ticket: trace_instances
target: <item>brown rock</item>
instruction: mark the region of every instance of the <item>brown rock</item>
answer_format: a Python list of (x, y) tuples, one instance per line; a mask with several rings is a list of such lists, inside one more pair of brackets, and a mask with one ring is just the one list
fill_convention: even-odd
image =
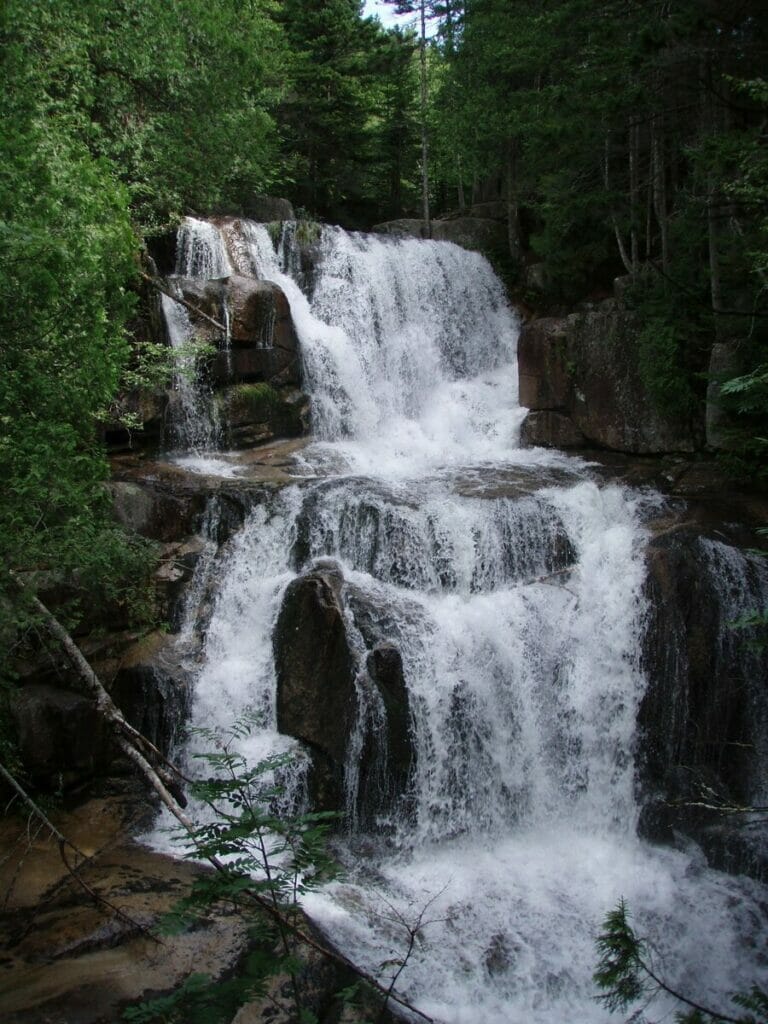
[(560, 412), (545, 410), (530, 412), (522, 424), (521, 433), (521, 444), (526, 447), (552, 447), (560, 449), (567, 449), (588, 447), (587, 439), (575, 425), (568, 415)]
[(54, 822), (65, 836), (91, 858), (79, 867), (79, 874), (90, 888), (126, 914), (120, 919), (106, 906), (98, 904), (66, 871), (56, 840), (44, 831), (25, 842), (26, 818), (18, 823), (6, 818), (0, 829), (0, 884), (10, 900), (0, 919), (4, 938), (0, 998), (4, 1024), (98, 1024), (121, 1019), (124, 1006), (175, 989), (193, 969), (219, 977), (235, 965), (247, 945), (246, 923), (231, 911), (215, 909), (194, 928), (156, 942), (138, 927), (152, 928), (176, 901), (187, 895), (201, 868), (154, 853), (132, 842), (126, 835), (137, 807), (134, 801), (93, 800), (71, 813), (54, 812)]
[(506, 250), (508, 243), (507, 229), (504, 224), (486, 217), (471, 217), (459, 217), (448, 221), (436, 220), (432, 222), (432, 239), (438, 241), (448, 241), (470, 250), (485, 252), (497, 250)]
[(246, 216), (254, 220), (265, 223), (296, 220), (295, 213), (291, 202), (285, 198), (262, 195), (254, 195), (246, 204), (244, 211)]
[(349, 738), (356, 718), (357, 700), (355, 688), (356, 662), (348, 641), (340, 595), (342, 581), (339, 570), (326, 566), (317, 568), (292, 582), (286, 591), (273, 636), (277, 682), (277, 720), (279, 731), (303, 740), (311, 749), (314, 756), (316, 799), (319, 806), (335, 810), (341, 807), (343, 800), (343, 770)]
[(574, 367), (574, 397), (571, 413), (574, 424), (592, 441), (607, 448), (639, 454), (694, 451), (697, 446), (696, 434), (688, 418), (672, 412), (660, 412), (640, 375), (636, 340), (641, 326), (635, 317), (618, 309), (610, 299), (594, 311), (569, 316), (567, 330), (567, 353)]
[(536, 319), (523, 326), (518, 342), (518, 366), (520, 389), (520, 404), (532, 410), (568, 410), (572, 399), (572, 381), (567, 358), (566, 319), (552, 317)]
[[(659, 410), (642, 378), (638, 356), (637, 339), (641, 326), (632, 314), (619, 308), (613, 300), (607, 300), (598, 307), (566, 318), (544, 318), (532, 321), (523, 328), (519, 342), (520, 402), (533, 412), (550, 411), (568, 415), (575, 429), (594, 445), (630, 454), (655, 454), (695, 451), (701, 440), (701, 426), (684, 415)], [(540, 417), (530, 422), (524, 433), (527, 442), (557, 444), (555, 432), (572, 446), (578, 437), (562, 419)]]
[(239, 384), (221, 390), (216, 396), (219, 419), (231, 446), (243, 447), (280, 437), (297, 437), (306, 432), (308, 425), (309, 401), (301, 391), (283, 389), (279, 391), (266, 382)]
[(30, 775), (39, 783), (54, 788), (65, 787), (108, 767), (114, 755), (110, 739), (110, 733), (91, 700), (74, 692), (43, 683), (30, 683), (13, 692), (10, 702), (10, 712), (16, 733), (20, 757)]

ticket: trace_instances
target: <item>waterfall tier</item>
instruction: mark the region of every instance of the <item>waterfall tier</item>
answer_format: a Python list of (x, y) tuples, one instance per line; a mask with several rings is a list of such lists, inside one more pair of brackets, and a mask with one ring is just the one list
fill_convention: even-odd
[[(309, 909), (347, 953), (371, 971), (403, 950), (406, 922), (431, 900), (422, 939), (398, 983), (409, 999), (440, 1020), (455, 1022), (599, 1023), (611, 1018), (593, 997), (594, 937), (603, 917), (623, 895), (669, 961), (668, 979), (704, 1003), (757, 981), (765, 953), (760, 931), (759, 884), (710, 871), (697, 852), (652, 847), (638, 838), (637, 719), (649, 685), (642, 646), (649, 614), (645, 570), (646, 518), (662, 499), (597, 482), (586, 463), (550, 451), (520, 449), (515, 356), (517, 322), (487, 261), (450, 244), (373, 238), (326, 227), (313, 244), (312, 272), (306, 272), (290, 228), (276, 250), (264, 226), (229, 220), (217, 228), (188, 220), (180, 244), (185, 274), (258, 276), (278, 285), (289, 300), (312, 406), (313, 441), (302, 451), (296, 482), (259, 506), (219, 556), (219, 587), (196, 684), (192, 723), (229, 725), (244, 708), (260, 710), (266, 727), (248, 741), (248, 758), (296, 745), (276, 731), (279, 716), (273, 638), (286, 588), (307, 570), (334, 572), (348, 648), (353, 727), (343, 762), (334, 767), (343, 783), (350, 829), (339, 850), (348, 875), (311, 898)], [(408, 694), (412, 756), (407, 781), (393, 799), (375, 799), (393, 753), (380, 744), (368, 768), (362, 758), (388, 713), (377, 693), (369, 655), (383, 643), (397, 650)]]

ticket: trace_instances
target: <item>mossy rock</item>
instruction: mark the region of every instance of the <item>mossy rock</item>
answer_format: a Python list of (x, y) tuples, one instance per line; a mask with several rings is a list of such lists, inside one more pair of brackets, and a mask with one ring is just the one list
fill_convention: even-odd
[(219, 418), (230, 443), (239, 444), (257, 443), (275, 436), (299, 436), (305, 432), (305, 425), (302, 418), (303, 404), (296, 400), (297, 392), (293, 390), (279, 390), (267, 383), (260, 382), (234, 385), (219, 392), (217, 399)]

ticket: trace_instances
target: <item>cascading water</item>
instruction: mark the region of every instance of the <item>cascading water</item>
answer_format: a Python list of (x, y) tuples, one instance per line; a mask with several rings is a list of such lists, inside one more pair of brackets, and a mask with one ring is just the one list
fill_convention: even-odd
[(310, 899), (308, 909), (350, 956), (372, 971), (403, 952), (407, 936), (404, 926), (429, 902), (419, 943), (397, 985), (419, 1008), (443, 1021), (584, 1024), (611, 1019), (593, 997), (594, 937), (601, 920), (623, 894), (668, 961), (667, 978), (705, 1003), (757, 981), (766, 956), (759, 934), (758, 885), (709, 871), (696, 854), (651, 847), (637, 839), (634, 765), (636, 713), (646, 685), (638, 655), (644, 620), (644, 514), (658, 499), (596, 483), (583, 463), (552, 452), (520, 450), (515, 361), (516, 324), (486, 260), (445, 243), (382, 240), (324, 228), (311, 303), (284, 269), (297, 267), (284, 245), (282, 266), (264, 227), (239, 221), (226, 223), (203, 256), (202, 229), (188, 245), (192, 267), (229, 266), (276, 281), (287, 294), (301, 343), (316, 440), (302, 452), (303, 480), (256, 509), (221, 557), (221, 583), (196, 687), (192, 723), (229, 725), (246, 706), (261, 711), (267, 727), (250, 741), (249, 758), (296, 745), (277, 735), (272, 637), (284, 589), (300, 570), (329, 555), (338, 561), (365, 615), (347, 607), (350, 632), (363, 649), (379, 636), (400, 650), (410, 698), (415, 766), (405, 807), (386, 822), (361, 863), (354, 859), (360, 844), (349, 838), (347, 877)]

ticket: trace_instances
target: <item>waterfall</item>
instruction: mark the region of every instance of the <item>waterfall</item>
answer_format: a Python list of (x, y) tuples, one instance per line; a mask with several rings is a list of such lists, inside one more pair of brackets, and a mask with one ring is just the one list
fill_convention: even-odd
[[(376, 238), (323, 228), (310, 300), (294, 279), (299, 265), (290, 228), (276, 251), (264, 226), (232, 220), (218, 229), (189, 227), (186, 269), (233, 270), (276, 281), (288, 297), (302, 348), (306, 386), (312, 398), (313, 440), (302, 453), (301, 478), (256, 509), (219, 556), (220, 585), (196, 685), (192, 723), (228, 725), (245, 708), (259, 711), (265, 728), (249, 740), (248, 758), (298, 746), (277, 732), (272, 637), (285, 588), (300, 572), (331, 556), (344, 573), (349, 634), (361, 654), (382, 638), (399, 649), (410, 698), (415, 765), (406, 802), (362, 848), (354, 833), (340, 844), (347, 875), (310, 898), (306, 907), (350, 956), (371, 971), (404, 951), (407, 922), (429, 903), (421, 940), (397, 985), (422, 1010), (452, 1024), (603, 1022), (612, 1018), (593, 997), (594, 937), (606, 912), (624, 895), (635, 913), (638, 930), (653, 934), (671, 982), (706, 1003), (758, 980), (761, 958), (757, 884), (710, 871), (696, 852), (651, 847), (638, 839), (635, 783), (636, 717), (647, 683), (639, 655), (647, 610), (644, 589), (645, 518), (660, 498), (598, 481), (587, 464), (559, 453), (518, 448), (519, 426), (525, 414), (517, 399), (515, 353), (518, 324), (487, 261), (447, 243)], [(350, 810), (354, 818), (356, 775), (348, 771)], [(380, 725), (381, 708), (368, 711)]]

